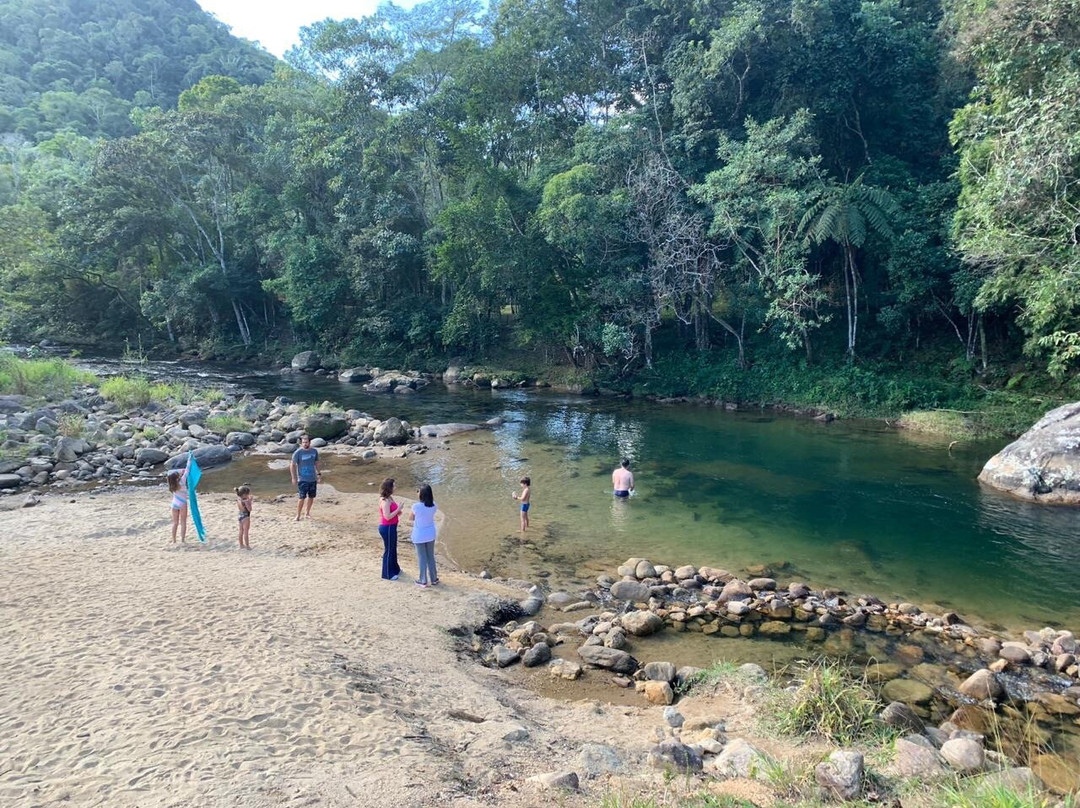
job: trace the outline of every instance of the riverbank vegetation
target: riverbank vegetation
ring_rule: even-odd
[[[94,49],[91,32],[122,31],[101,3],[49,16],[40,4],[20,4],[17,30],[38,34],[0,39],[9,91],[0,101],[5,160],[0,168],[0,336],[138,343],[153,351],[272,359],[299,344],[355,364],[438,366],[454,356],[498,366],[515,354],[610,386],[827,408],[861,415],[939,408],[1028,415],[1038,397],[1076,398],[1080,351],[1080,253],[1076,236],[1080,159],[1075,91],[1078,0],[1048,3],[929,0],[919,3],[759,0],[691,7],[654,2],[550,2],[430,0],[407,10],[386,2],[373,16],[313,24],[271,76],[266,55],[224,36],[221,26],[187,6],[167,9],[145,0],[147,9],[178,23],[157,29],[165,42],[135,36]],[[118,54],[91,77],[69,56],[80,48]]]
[[[13,394],[30,396],[36,398],[64,398],[79,384],[90,383],[93,379],[92,374],[80,371],[62,359],[23,359],[0,351],[0,394]]]

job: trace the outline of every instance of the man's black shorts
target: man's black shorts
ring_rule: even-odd
[[[297,487],[298,489],[298,498],[302,500],[306,498],[316,499],[317,487],[317,481],[298,481]]]

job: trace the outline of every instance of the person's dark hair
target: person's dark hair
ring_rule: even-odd
[[[630,464],[630,459],[628,458],[623,458],[621,462],[621,466],[624,468],[629,468]]]
[[[307,434],[302,434],[299,439],[299,442],[302,444],[305,440],[309,441],[311,440],[311,436]]]
[[[178,470],[172,470],[168,472],[167,479],[169,490],[174,493],[180,490],[180,483],[182,472]]]
[[[432,489],[430,485],[424,484],[418,490],[418,497],[420,501],[424,506],[429,508],[434,506],[434,502]]]
[[[393,491],[395,482],[395,478],[385,478],[381,484],[380,489],[380,497],[385,499],[391,495]]]
[[[526,486],[531,486],[531,481],[530,477],[525,477],[521,478],[520,483]]]
[[[242,499],[246,497],[251,494],[251,489],[248,484],[244,484],[234,489],[237,496]]]

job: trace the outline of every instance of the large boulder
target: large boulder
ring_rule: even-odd
[[[339,381],[349,383],[363,383],[372,380],[372,374],[370,368],[362,367],[356,367],[343,370],[339,372],[338,377]]]
[[[14,414],[23,411],[25,404],[28,400],[27,396],[17,395],[0,395],[0,414]]]
[[[4,474],[0,474],[0,489],[9,489],[16,488],[22,484],[23,480],[19,475],[6,473]]]
[[[478,425],[466,423],[446,423],[442,424],[433,424],[420,426],[420,436],[439,438],[446,437],[465,432],[475,431],[481,428]]]
[[[342,413],[332,413],[320,412],[311,415],[304,419],[303,428],[306,433],[313,438],[333,439],[347,431],[351,423]]]
[[[152,447],[138,449],[135,455],[135,461],[138,466],[153,466],[165,462],[169,457],[167,453],[160,449]]]
[[[1051,503],[1080,504],[1080,402],[1074,402],[1049,411],[1033,427],[987,462],[979,476],[980,482],[1028,500]]]
[[[628,653],[620,650],[595,645],[580,647],[577,652],[584,662],[588,664],[626,674],[633,674],[638,668],[638,661]]]
[[[194,451],[195,460],[201,468],[207,468],[228,463],[232,460],[232,453],[225,445],[214,445],[204,446]],[[184,468],[187,462],[187,452],[176,455],[167,461],[166,466],[170,470]]]
[[[291,366],[294,370],[307,371],[313,371],[321,368],[321,357],[316,351],[304,351],[295,355],[291,362]]]
[[[668,770],[672,769],[684,772],[698,772],[702,770],[702,759],[699,753],[693,748],[673,739],[668,739],[653,747],[648,754],[648,762],[652,767]]]
[[[713,770],[716,775],[723,777],[764,778],[766,770],[769,766],[770,761],[762,752],[744,739],[736,738],[728,743],[723,750],[713,761]]]
[[[407,430],[399,419],[394,416],[379,424],[374,433],[374,440],[382,442],[387,445],[399,445],[404,444],[408,440],[409,434]]]
[[[986,669],[980,669],[967,678],[959,687],[959,692],[977,700],[996,699],[1002,695],[1003,687],[992,671]]]

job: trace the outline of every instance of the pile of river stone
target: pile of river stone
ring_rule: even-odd
[[[867,680],[879,684],[888,703],[881,720],[909,734],[897,740],[894,768],[899,776],[942,776],[950,772],[976,773],[1007,767],[1007,761],[984,749],[984,735],[994,730],[996,714],[1011,720],[1080,721],[1080,685],[1076,684],[1079,645],[1071,632],[1049,629],[1025,632],[1022,640],[1000,640],[963,623],[954,613],[931,614],[909,603],[886,603],[871,596],[851,598],[835,588],[818,590],[796,581],[782,588],[765,567],[752,569],[757,575],[744,580],[723,569],[687,565],[671,567],[633,557],[618,568],[620,579],[601,574],[596,588],[574,595],[558,591],[545,597],[549,610],[598,612],[573,622],[558,622],[545,627],[535,620],[505,624],[503,641],[491,648],[487,661],[502,668],[520,662],[527,667],[546,665],[550,677],[575,681],[588,669],[604,671],[615,685],[636,688],[650,704],[670,706],[695,669],[666,662],[639,663],[628,650],[633,640],[668,630],[718,636],[782,638],[800,634],[812,642],[851,637],[857,631],[902,638],[923,635],[977,668],[966,679],[938,677],[934,687],[903,676],[902,666],[886,661],[869,666]],[[1080,788],[1080,777],[1054,755],[1038,755],[1033,763],[1039,775],[1060,791]],[[535,587],[521,606],[527,616],[537,615],[543,596]],[[930,699],[939,700],[948,710],[938,726],[928,724]],[[552,649],[561,644],[575,644],[577,659],[553,659]],[[851,767],[842,756],[821,771],[820,781]],[[695,757],[684,750],[660,756],[675,767]],[[926,664],[929,673],[940,674],[944,667]],[[845,789],[838,786],[831,793],[840,796]],[[923,653],[914,643],[905,647]]]
[[[272,454],[291,454],[304,432],[312,436],[315,447],[337,444],[365,448],[361,456],[369,459],[377,456],[376,446],[401,446],[404,453],[424,452],[424,445],[412,442],[413,431],[408,422],[393,417],[382,421],[358,410],[342,410],[327,402],[313,409],[280,397],[270,401],[249,396],[228,396],[213,405],[198,401],[185,405],[152,404],[126,411],[102,397],[94,386],[77,389],[70,399],[38,406],[22,396],[0,396],[0,431],[6,436],[0,447],[0,491],[13,492],[23,488],[154,477],[160,464],[172,469],[183,465],[190,450],[203,468],[228,463],[236,454],[252,449]],[[228,416],[251,426],[242,430],[214,429],[214,419]]]

